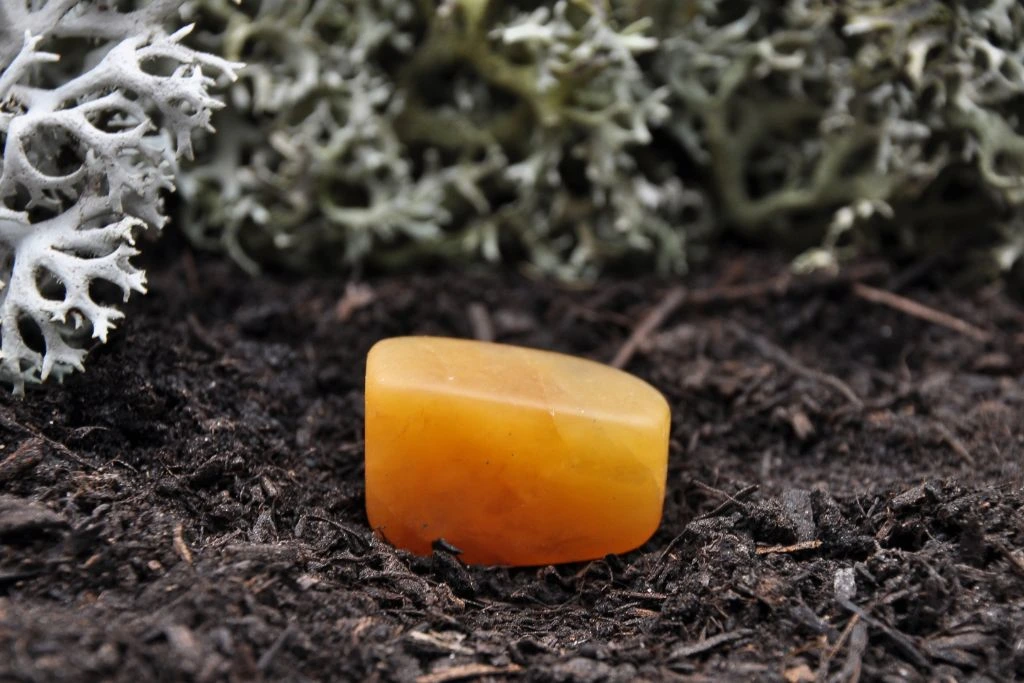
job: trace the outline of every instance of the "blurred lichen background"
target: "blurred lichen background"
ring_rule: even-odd
[[[622,263],[679,273],[728,234],[792,249],[799,267],[833,267],[848,255],[869,250],[920,255],[955,242],[971,249],[992,276],[1013,266],[1024,247],[1024,5],[1018,0],[788,0],[566,0],[550,3],[504,0],[195,0],[187,4],[185,19],[199,24],[190,38],[195,46],[247,64],[215,121],[218,131],[181,180],[187,216],[181,224],[198,243],[224,249],[249,269],[272,263],[307,269],[366,262],[395,267],[426,259],[506,259],[563,279],[587,278]]]

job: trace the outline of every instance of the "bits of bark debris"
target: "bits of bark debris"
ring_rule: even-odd
[[[797,526],[787,513],[779,498],[770,498],[749,506],[747,512],[747,519],[753,539],[761,543],[778,544],[790,544],[799,540]]]
[[[803,489],[786,489],[781,496],[783,507],[787,516],[795,528],[797,541],[809,541],[815,538],[817,531],[814,521],[814,515],[810,492]]]
[[[811,493],[811,501],[815,517],[815,522],[820,537],[828,551],[837,556],[842,557],[863,558],[869,555],[874,547],[874,539],[858,531],[845,517],[841,509],[827,492],[816,490]]]
[[[817,680],[817,677],[807,664],[801,664],[787,669],[783,673],[783,677],[786,683],[812,683]]]
[[[636,668],[629,664],[615,666],[602,662],[582,657],[575,657],[563,663],[555,665],[549,672],[550,680],[560,683],[625,683],[636,679]]]
[[[965,519],[962,524],[961,530],[957,540],[961,557],[969,563],[973,562],[977,562],[985,557],[986,541],[984,531],[980,522],[976,519]]]
[[[25,537],[48,532],[55,529],[67,527],[67,523],[63,517],[53,512],[44,506],[19,497],[7,495],[0,495],[0,538],[9,539],[15,537]]]
[[[444,668],[434,672],[417,677],[414,683],[447,683],[451,681],[458,681],[471,680],[479,678],[505,678],[521,672],[521,667],[516,665],[500,666],[495,666],[483,664],[467,664]]]
[[[975,371],[996,374],[1011,372],[1013,368],[1013,361],[1009,354],[1001,352],[993,352],[980,355],[974,359],[972,366]]]
[[[184,671],[192,673],[198,671],[202,660],[202,647],[198,642],[193,631],[184,625],[175,624],[166,626],[164,633],[179,664]]]
[[[496,333],[502,336],[518,335],[526,333],[534,329],[538,326],[537,320],[530,314],[525,312],[507,308],[502,308],[494,311],[493,320]]]
[[[346,322],[357,311],[373,303],[376,299],[376,294],[373,288],[368,285],[354,282],[349,282],[346,286],[343,296],[339,299],[334,308],[334,319],[339,322]]]
[[[991,634],[975,631],[968,631],[954,635],[934,638],[927,640],[924,644],[924,651],[933,658],[953,664],[963,668],[977,669],[982,663],[982,656],[990,649],[998,646],[998,639]]]
[[[303,574],[296,579],[296,583],[301,590],[306,591],[319,585],[321,582],[320,578],[311,574]]]
[[[466,567],[457,559],[457,554],[438,548],[436,545],[431,557],[432,568],[436,576],[448,584],[456,595],[462,597],[473,597],[479,590],[478,584]]]
[[[796,410],[788,413],[789,422],[797,438],[801,441],[805,441],[815,434],[815,429],[806,413],[801,410]]]
[[[42,439],[30,438],[21,442],[15,451],[0,461],[0,483],[13,481],[30,472],[44,460],[46,444]]]
[[[412,631],[407,635],[407,639],[416,651],[429,655],[436,654],[457,655],[472,655],[475,651],[461,644],[466,640],[466,634],[455,631],[444,631],[440,632],[430,631]]]
[[[681,659],[695,656],[725,645],[746,639],[752,635],[753,631],[746,629],[740,629],[723,633],[691,643],[682,645],[674,649],[669,656],[672,659]]]
[[[280,495],[279,487],[268,477],[265,475],[260,476],[260,484],[268,499],[272,500],[278,498]]]
[[[472,332],[473,337],[478,340],[492,343],[495,339],[495,328],[490,313],[485,305],[479,302],[472,302],[467,308],[467,314]]]
[[[184,538],[184,530],[183,525],[179,523],[174,528],[172,545],[175,551],[184,562],[190,566],[193,564],[193,556]]]
[[[277,530],[273,518],[273,514],[271,509],[268,508],[261,511],[256,521],[253,525],[249,535],[252,542],[258,544],[264,544],[277,538]]]
[[[890,501],[889,506],[894,512],[901,512],[910,508],[917,508],[927,501],[931,500],[935,500],[935,490],[932,484],[920,484],[905,491],[896,496]]]
[[[308,561],[308,551],[302,544],[281,542],[275,544],[237,543],[224,546],[221,552],[236,561],[254,560],[266,563],[281,563],[294,564]]]

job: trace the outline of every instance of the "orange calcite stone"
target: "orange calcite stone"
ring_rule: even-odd
[[[667,469],[670,410],[664,397],[650,385],[629,374],[595,362],[560,354],[493,343],[430,337],[405,337],[383,340],[374,346],[367,359],[365,398],[365,464],[367,512],[371,526],[394,545],[422,555],[430,553],[433,540],[442,539],[462,550],[462,560],[473,564],[536,565],[586,560],[635,549],[653,534],[661,519]]]

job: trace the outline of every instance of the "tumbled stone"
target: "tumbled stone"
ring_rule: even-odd
[[[666,480],[670,415],[668,404],[656,389],[634,376],[596,362],[555,353],[500,344],[430,337],[402,337],[380,341],[367,358],[365,404],[366,507],[371,526],[391,543],[420,555],[430,554],[432,542],[442,539],[461,550],[465,562],[502,565],[536,565],[586,560],[635,549],[650,537],[660,523]]]

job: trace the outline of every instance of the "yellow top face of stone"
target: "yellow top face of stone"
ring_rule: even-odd
[[[666,475],[670,416],[664,396],[642,380],[599,363],[560,354],[499,344],[429,337],[405,337],[381,341],[369,352],[366,377],[366,499],[370,524],[393,544],[419,554],[429,554],[431,541],[442,538],[464,551],[463,559],[471,563],[530,565],[584,560],[629,550],[644,543],[660,522]]]
[[[635,423],[639,426],[660,423],[667,417],[669,408],[661,394],[647,383],[629,374],[590,360],[536,349],[468,340],[431,337],[405,337],[385,340],[377,344],[371,352],[367,378],[383,385],[435,392],[472,399],[585,416],[596,419]]]

